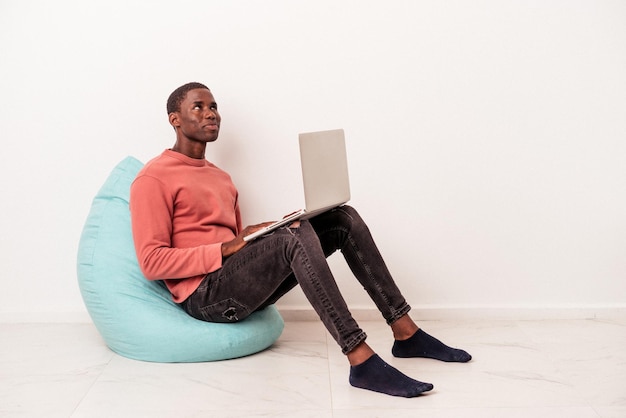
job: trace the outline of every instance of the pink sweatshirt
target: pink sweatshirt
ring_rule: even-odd
[[[205,275],[222,267],[221,244],[233,239],[242,229],[238,200],[238,193],[228,174],[204,159],[194,159],[170,150],[165,150],[161,155],[148,162],[138,174],[131,187],[130,196],[130,207],[133,237],[140,268],[149,280],[164,280],[176,303],[180,303],[196,290]]]

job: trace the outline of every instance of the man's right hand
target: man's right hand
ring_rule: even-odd
[[[271,221],[259,224],[247,226],[232,240],[228,242],[222,243],[221,250],[222,248],[222,256],[224,259],[232,255],[243,248],[248,242],[244,241],[244,237],[253,233],[260,229],[261,229],[270,225],[275,222]]]

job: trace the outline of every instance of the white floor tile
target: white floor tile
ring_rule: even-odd
[[[565,407],[559,408],[499,408],[479,407],[477,408],[433,408],[405,409],[396,408],[392,409],[374,409],[360,410],[356,409],[346,410],[335,410],[333,417],[338,418],[414,418],[417,416],[432,418],[560,418],[564,417],[571,418],[598,418],[597,413],[591,408],[569,408]]]
[[[115,355],[105,347],[92,325],[49,324],[45,325],[21,324],[0,324],[0,412],[0,416],[57,417],[68,417],[89,391],[98,377]]]

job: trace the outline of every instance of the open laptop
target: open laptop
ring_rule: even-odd
[[[244,237],[244,241],[250,241],[299,219],[307,219],[346,203],[350,198],[350,192],[344,131],[340,129],[326,131],[303,133],[299,134],[299,142],[303,183],[306,209],[301,209],[270,225]]]

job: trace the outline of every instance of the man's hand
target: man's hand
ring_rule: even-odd
[[[243,240],[244,237],[275,222],[271,221],[245,227],[234,239],[228,242],[222,243],[222,256],[224,259],[232,255],[243,248],[248,243]]]

